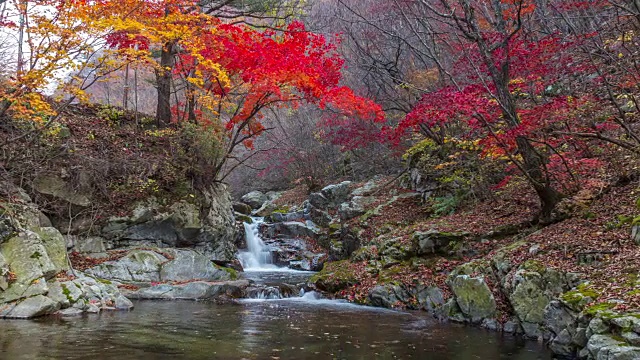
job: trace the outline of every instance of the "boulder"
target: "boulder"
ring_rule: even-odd
[[[433,314],[438,314],[440,310],[445,303],[444,295],[441,289],[436,286],[427,286],[423,284],[420,284],[413,288],[413,295],[417,301],[420,308],[425,310]]]
[[[252,209],[250,205],[243,203],[235,202],[233,203],[232,204],[233,210],[241,214],[246,215],[251,215]]]
[[[161,281],[160,274],[161,265],[168,261],[167,258],[153,251],[145,250],[133,250],[122,258],[116,261],[108,261],[87,270],[88,274],[104,279],[124,281],[151,282],[157,282]]]
[[[80,299],[86,295],[82,290],[82,285],[78,283],[71,281],[60,282],[56,281],[51,281],[49,284],[49,291],[47,295],[48,297],[57,302],[60,303],[62,308],[67,308],[77,303]]]
[[[5,266],[12,270],[14,281],[7,287],[5,291],[0,292],[0,303],[11,302],[21,299],[33,296],[46,294],[48,290],[46,280],[52,278],[60,269],[50,258],[44,245],[40,237],[37,233],[25,230],[18,235],[1,244],[0,247],[0,253],[4,257]]]
[[[43,227],[34,229],[38,235],[39,235],[46,252],[54,266],[57,273],[69,270],[69,265],[67,257],[66,245],[66,241],[60,232],[56,228],[50,227]]]
[[[60,309],[60,304],[43,295],[37,295],[23,300],[12,306],[0,306],[0,317],[6,318],[25,319],[29,319],[48,314],[54,313]]]
[[[315,207],[311,207],[309,211],[309,218],[315,223],[323,227],[328,227],[332,220],[331,216],[328,213],[328,212]]]
[[[545,319],[545,310],[552,300],[558,297],[573,286],[573,278],[566,274],[552,269],[546,268],[541,264],[534,261],[527,261],[516,271],[510,282],[505,283],[505,288],[510,302],[525,331],[525,335],[532,338],[537,338],[543,334]]]
[[[259,191],[253,191],[246,194],[241,197],[241,201],[249,206],[254,209],[259,209],[263,204],[269,200],[269,197],[265,194]]]
[[[338,213],[343,220],[348,220],[362,215],[366,213],[365,207],[375,202],[377,200],[372,197],[356,196],[351,199],[350,202],[341,203],[338,209]]]
[[[632,227],[631,234],[631,238],[633,242],[637,245],[640,245],[640,225],[635,225]]]
[[[387,257],[394,260],[402,261],[407,260],[417,255],[414,248],[411,243],[404,242],[402,238],[392,238],[383,241],[380,245],[378,250],[380,257]]]
[[[409,293],[402,287],[398,285],[387,284],[385,285],[378,285],[371,290],[368,295],[368,300],[371,305],[379,307],[392,308],[406,304],[410,298]]]
[[[174,224],[169,220],[161,220],[159,221],[154,221],[146,222],[129,227],[121,238],[125,240],[134,240],[133,244],[137,243],[154,244],[160,246],[165,245],[175,247],[178,243],[178,236]]]
[[[12,237],[16,235],[18,231],[17,227],[15,225],[9,217],[3,214],[4,215],[0,215],[0,244]]]
[[[463,314],[470,318],[474,322],[478,322],[486,318],[494,318],[496,314],[496,302],[494,296],[482,277],[473,277],[466,275],[458,275],[453,278],[449,284],[455,296],[458,305]]]
[[[629,345],[623,341],[618,340],[608,335],[594,335],[590,337],[586,348],[588,352],[588,359],[605,360],[627,360],[640,359],[640,348]]]
[[[283,237],[284,238],[290,238],[309,237],[314,238],[318,236],[318,230],[313,224],[309,224],[296,221],[290,221],[292,222],[287,222],[271,224],[266,224],[263,228],[264,234],[269,238]]]
[[[32,185],[34,190],[42,194],[50,195],[52,196],[68,202],[71,204],[83,207],[87,207],[91,205],[91,194],[79,192],[75,189],[63,179],[59,176],[50,174],[46,175],[38,176],[34,181]]]
[[[367,196],[371,195],[378,189],[380,181],[380,176],[377,176],[373,178],[375,179],[370,180],[360,187],[355,189],[351,193],[352,196]]]
[[[138,290],[134,292],[128,293],[129,297],[137,299],[162,299],[169,300],[176,299],[199,300],[228,301],[226,300],[241,298],[245,295],[246,289],[249,285],[249,281],[245,280],[239,280],[235,281],[230,281],[211,283],[213,282],[196,281],[178,285],[160,284]]]
[[[323,188],[320,192],[323,196],[327,199],[329,207],[336,207],[347,200],[350,194],[351,182],[349,181],[345,181],[341,183],[329,185]]]
[[[564,356],[573,356],[579,348],[586,346],[585,328],[579,328],[578,320],[578,314],[565,306],[563,303],[557,300],[553,300],[548,304],[544,310],[544,322],[547,330],[551,332],[549,342],[550,349],[556,354]]]
[[[73,244],[73,249],[79,253],[88,254],[106,253],[105,239],[101,237],[95,236],[91,237],[78,237],[74,239]]]
[[[335,293],[350,286],[355,285],[357,282],[355,276],[348,267],[349,263],[345,260],[341,261],[337,261],[329,263],[326,263],[322,270],[318,273],[314,275],[309,279],[309,283],[314,285],[318,289],[332,293]]]
[[[412,237],[414,245],[417,250],[418,255],[430,255],[438,253],[441,254],[445,254],[450,251],[452,243],[456,243],[464,240],[464,239],[467,234],[463,233],[452,233],[442,232],[435,230],[431,230],[424,232],[415,232]]]
[[[272,202],[271,201],[267,201],[259,208],[253,212],[253,215],[260,217],[265,217],[269,215],[278,209],[278,206]]]
[[[192,250],[173,250],[174,259],[162,265],[160,272],[160,279],[163,281],[178,281],[201,280],[211,281],[220,280],[227,280],[231,278],[229,273],[216,267],[208,258]]]
[[[330,201],[321,193],[311,193],[309,196],[309,204],[313,207],[321,210],[325,210],[329,207]]]

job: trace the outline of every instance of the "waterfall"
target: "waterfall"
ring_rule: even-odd
[[[244,223],[245,233],[245,237],[247,245],[247,251],[240,252],[238,257],[244,269],[249,271],[270,270],[277,269],[277,266],[274,265],[272,255],[269,246],[265,245],[260,235],[259,230],[260,226],[263,222],[263,218],[253,218],[253,223]]]

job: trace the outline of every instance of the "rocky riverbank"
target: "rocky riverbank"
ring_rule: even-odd
[[[328,186],[304,199],[289,199],[286,192],[278,199],[256,192],[245,195],[242,200],[254,209],[253,213],[280,220],[296,218],[308,221],[306,228],[320,227],[312,233],[303,233],[323,247],[329,261],[317,275],[312,277],[309,285],[320,291],[361,304],[392,308],[422,309],[443,320],[466,323],[533,339],[543,339],[559,357],[594,359],[640,359],[640,313],[635,302],[640,284],[637,277],[637,246],[623,227],[611,228],[607,236],[624,236],[624,243],[614,252],[598,243],[576,244],[544,238],[545,234],[556,234],[561,226],[570,226],[566,231],[580,237],[585,229],[576,231],[571,220],[546,228],[512,222],[518,217],[508,203],[519,199],[510,199],[469,211],[465,214],[434,218],[422,212],[421,200],[424,194],[395,187],[385,187],[386,179],[378,178],[362,184],[345,182]],[[622,273],[627,274],[623,280],[608,278],[620,288],[617,297],[602,287],[603,272],[616,270],[615,260],[629,262]],[[292,228],[285,222],[265,226],[265,237],[298,230],[302,222]],[[617,196],[628,189],[613,188],[608,196]],[[598,219],[590,225],[583,225],[587,231],[600,227]],[[455,230],[457,216],[468,219]],[[604,206],[595,199],[591,209]],[[606,204],[610,199],[599,200]]]
[[[388,179],[380,177],[360,184],[345,182],[328,186],[304,199],[293,199],[287,192],[266,194],[253,192],[234,204],[224,188],[216,188],[192,200],[167,201],[153,197],[138,202],[131,210],[92,225],[89,231],[73,221],[63,235],[20,188],[6,184],[2,187],[11,191],[0,205],[4,210],[0,225],[0,317],[29,318],[45,315],[71,316],[107,310],[129,310],[133,305],[129,299],[193,299],[224,303],[247,297],[297,297],[301,289],[322,291],[329,297],[337,297],[365,305],[426,310],[438,318],[545,341],[558,356],[592,359],[630,359],[640,357],[640,315],[634,302],[639,286],[634,257],[638,247],[623,227],[612,227],[607,236],[624,236],[624,242],[616,251],[604,249],[572,248],[572,243],[544,238],[560,231],[567,222],[540,229],[514,222],[517,217],[502,201],[489,206],[501,209],[497,214],[480,206],[462,214],[434,218],[424,213],[423,194],[388,185]],[[307,284],[260,285],[243,278],[237,252],[245,248],[243,222],[255,221],[251,216],[264,217],[258,228],[276,266],[317,272]],[[615,274],[627,274],[612,290],[602,286]],[[618,196],[627,189],[612,189],[608,196]],[[581,236],[581,227],[573,227],[574,236]],[[462,217],[466,223],[454,222]]]

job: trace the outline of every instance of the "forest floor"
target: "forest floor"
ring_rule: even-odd
[[[488,199],[470,203],[445,216],[434,216],[427,205],[413,198],[402,199],[386,206],[382,216],[371,216],[364,223],[362,217],[352,219],[347,223],[349,227],[359,229],[360,245],[379,244],[381,238],[409,244],[415,232],[433,230],[466,235],[464,245],[451,256],[436,257],[410,266],[398,266],[376,274],[364,270],[370,265],[367,260],[346,262],[347,272],[355,275],[358,284],[342,291],[338,295],[354,301],[363,301],[372,288],[384,282],[419,283],[437,285],[441,289],[448,289],[444,284],[448,274],[456,267],[474,260],[489,260],[499,251],[507,249],[510,261],[516,267],[528,261],[534,261],[548,268],[579,274],[580,278],[589,282],[589,288],[599,295],[594,303],[611,304],[619,311],[640,310],[640,248],[631,237],[632,221],[640,212],[636,204],[640,194],[637,183],[617,184],[586,192],[580,192],[562,206],[571,206],[571,215],[566,219],[547,226],[530,225],[530,221],[535,215],[537,204],[535,193],[523,182],[515,182]],[[376,194],[378,200],[366,209],[372,209],[396,195],[407,190],[393,184]],[[304,192],[298,188],[287,191],[279,201],[283,203],[296,203],[302,198]]]

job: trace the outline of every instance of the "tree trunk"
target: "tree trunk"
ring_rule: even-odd
[[[560,200],[561,196],[551,185],[548,180],[543,171],[545,165],[544,160],[527,139],[519,136],[516,140],[518,150],[522,156],[523,160],[524,169],[528,176],[530,182],[537,194],[541,205],[541,210],[537,217],[537,222],[543,224],[548,224],[554,222],[553,211]]]
[[[156,70],[157,90],[157,100],[156,123],[158,127],[160,127],[171,122],[171,97],[172,71],[175,63],[174,54],[174,48],[175,44],[172,41],[163,46],[160,61],[160,69]]]

